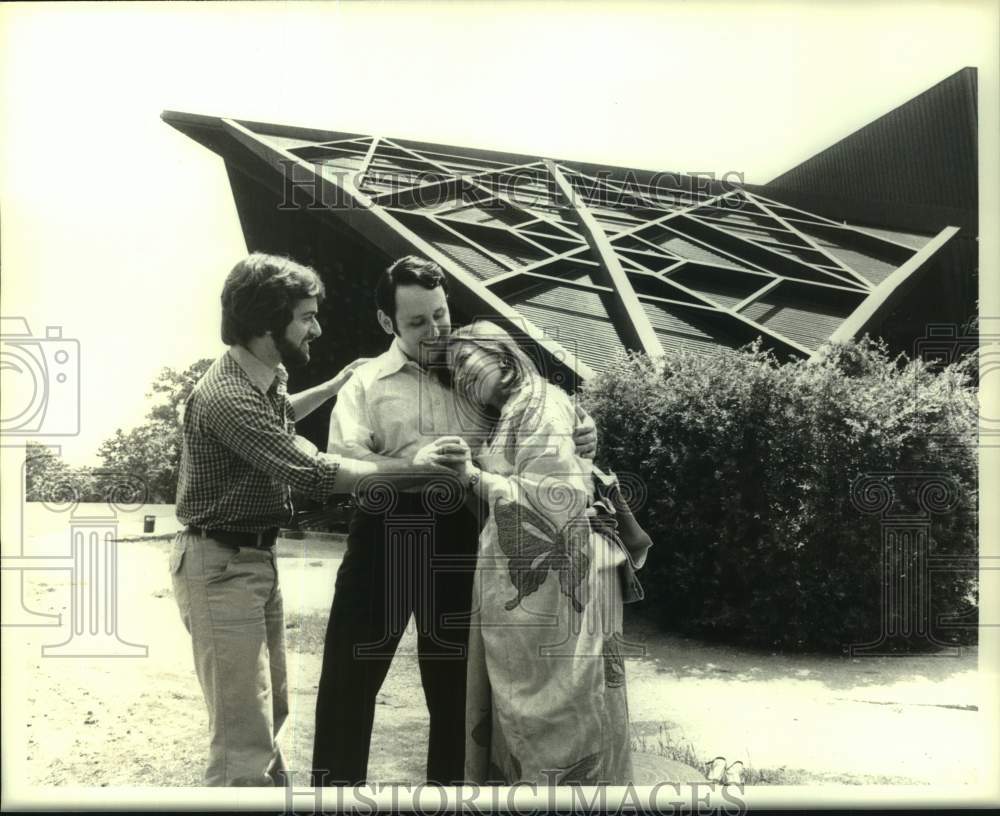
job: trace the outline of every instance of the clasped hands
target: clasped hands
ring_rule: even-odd
[[[431,470],[444,467],[450,470],[464,482],[477,470],[472,461],[471,449],[464,439],[458,436],[442,436],[420,449],[413,458],[413,464],[419,467],[425,467]]]

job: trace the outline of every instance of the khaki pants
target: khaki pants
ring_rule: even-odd
[[[183,531],[176,537],[170,557],[174,593],[183,622],[192,638],[194,663],[209,713],[210,751],[206,785],[268,786],[288,784],[284,759],[275,739],[288,714],[283,608],[274,551],[227,547],[210,538]]]

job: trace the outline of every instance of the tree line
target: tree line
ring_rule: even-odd
[[[211,358],[203,358],[181,371],[166,367],[160,371],[146,396],[155,401],[141,424],[127,431],[120,428],[100,445],[98,452],[101,462],[99,467],[82,467],[69,465],[50,446],[28,441],[26,451],[25,496],[27,501],[61,502],[66,501],[105,501],[112,490],[125,479],[140,483],[147,503],[174,504],[181,447],[181,424],[183,407],[194,386],[212,363]]]

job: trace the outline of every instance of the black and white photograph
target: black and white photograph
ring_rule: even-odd
[[[2,546],[2,795],[4,811],[194,807],[309,812],[400,810],[542,813],[557,809],[740,813],[760,807],[980,807],[1000,805],[1000,536],[1000,338],[1000,2],[954,2],[359,2],[19,2],[0,4],[0,179]]]

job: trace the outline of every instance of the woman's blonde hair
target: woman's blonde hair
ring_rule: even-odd
[[[460,344],[469,343],[499,358],[505,372],[501,381],[504,391],[509,395],[518,391],[533,380],[542,378],[537,365],[512,336],[498,324],[483,319],[469,325],[452,331],[448,339],[449,357],[449,368],[454,382],[454,370],[451,365],[452,355]]]

